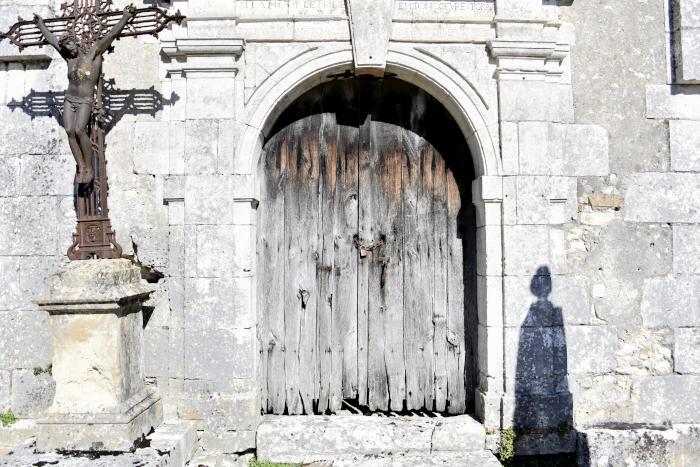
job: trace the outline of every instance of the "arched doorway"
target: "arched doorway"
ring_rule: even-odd
[[[341,79],[317,86],[293,102],[279,118],[265,142],[259,166],[261,184],[258,226],[258,303],[262,408],[265,413],[289,414],[338,412],[345,401],[371,411],[425,410],[458,414],[472,410],[476,380],[476,246],[474,213],[471,201],[471,182],[474,176],[467,144],[459,128],[439,102],[419,88],[399,79],[375,80]]]

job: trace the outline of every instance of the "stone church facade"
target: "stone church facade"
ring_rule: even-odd
[[[474,248],[458,247],[464,294],[456,325],[447,324],[445,353],[461,351],[456,368],[464,394],[440,397],[438,345],[429,354],[429,394],[414,412],[447,412],[458,405],[480,423],[487,448],[496,449],[500,431],[515,427],[517,452],[527,455],[578,452],[582,463],[617,465],[628,457],[661,465],[692,465],[700,445],[700,187],[700,3],[693,0],[379,0],[171,0],[158,6],[182,12],[188,19],[155,37],[124,38],[104,61],[112,116],[107,141],[111,220],[125,256],[138,264],[155,291],[144,305],[144,374],[161,394],[165,419],[194,421],[199,450],[221,461],[248,457],[265,438],[275,440],[274,422],[289,429],[290,398],[306,380],[323,380],[323,347],[316,342],[306,373],[300,347],[297,383],[282,379],[282,403],[272,403],[274,352],[290,349],[269,321],[272,294],[290,284],[307,310],[301,284],[271,274],[294,258],[293,253],[264,254],[271,226],[290,214],[273,210],[265,160],[287,110],[328,83],[376,87],[397,81],[433,100],[461,133],[468,176],[454,175],[469,215]],[[48,275],[64,263],[74,226],[73,197],[74,163],[58,119],[66,72],[64,61],[49,48],[18,51],[0,41],[0,322],[0,413],[10,409],[20,420],[13,427],[0,428],[0,453],[32,432],[32,421],[41,418],[53,401],[52,338],[47,314],[32,304]],[[0,30],[5,31],[18,16],[57,15],[60,3],[48,0],[0,0]],[[429,283],[430,304],[440,296],[436,279],[421,269],[416,284]],[[368,406],[360,381],[351,405]],[[412,359],[406,358],[399,381],[408,381]],[[374,407],[402,413],[404,401],[395,406]],[[401,350],[409,348],[405,320]],[[393,262],[380,264],[382,281]],[[328,353],[335,356],[336,340],[329,338]],[[312,407],[323,397],[312,388]],[[271,439],[259,433],[263,421]],[[429,328],[432,344],[439,326]],[[306,407],[297,413],[326,412]]]

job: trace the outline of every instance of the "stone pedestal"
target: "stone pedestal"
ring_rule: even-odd
[[[38,449],[43,450],[110,451],[128,451],[137,441],[162,422],[162,404],[156,390],[145,385],[143,355],[143,319],[141,305],[152,291],[141,278],[140,269],[124,259],[78,261],[70,263],[47,277],[45,293],[33,301],[49,313],[53,339],[53,376],[56,382],[56,393],[54,401],[45,418],[39,421]]]

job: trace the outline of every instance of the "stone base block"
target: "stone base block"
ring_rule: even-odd
[[[260,460],[284,463],[308,463],[329,460],[376,458],[390,458],[394,456],[409,458],[416,457],[428,457],[438,454],[467,454],[485,451],[485,432],[484,427],[468,415],[448,418],[349,416],[265,416],[257,431],[257,455]]]
[[[646,428],[636,429],[589,429],[579,433],[577,456],[578,465],[583,466],[613,465],[666,466],[695,466],[700,465],[700,425],[676,425],[663,429],[650,429]]]
[[[136,444],[162,423],[163,417],[163,408],[161,399],[154,390],[147,390],[145,396],[127,410],[119,414],[51,414],[46,418],[38,421],[39,436],[37,442],[37,450],[44,452],[55,450],[72,451],[117,452],[124,452],[132,450]]]

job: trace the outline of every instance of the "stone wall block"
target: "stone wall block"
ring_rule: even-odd
[[[13,412],[18,418],[36,418],[44,414],[46,410],[52,404],[55,391],[55,383],[52,377],[47,373],[43,373],[35,375],[33,370],[14,370],[12,373],[12,399],[11,404]]]
[[[199,443],[206,452],[229,454],[235,454],[250,450],[255,448],[255,430],[241,430],[239,431],[228,431],[215,433],[207,432],[202,433],[199,439]]]
[[[652,85],[646,85],[646,114],[647,118],[700,120],[700,93],[687,93],[683,86]]]
[[[255,318],[252,301],[254,290],[252,277],[243,277],[239,278],[191,278],[185,279],[186,294],[185,301],[185,321],[189,327],[199,329],[220,328],[218,329],[249,328],[253,326]]]
[[[673,334],[671,330],[666,328],[654,329],[640,329],[626,329],[620,332],[620,343],[617,354],[618,365],[617,363],[616,373],[644,376],[649,375],[661,375],[673,373]]]
[[[234,212],[233,205],[235,180],[231,176],[211,175],[188,176],[185,185],[185,223],[190,224],[234,224]]]
[[[131,229],[131,240],[136,249],[135,252],[140,262],[144,265],[161,271],[165,269],[168,263],[169,250],[168,252],[169,230],[167,227],[143,227],[139,226]]]
[[[700,274],[700,261],[697,260],[700,258],[700,225],[673,225],[673,271],[677,274]]]
[[[675,371],[682,374],[700,374],[700,328],[681,328],[674,330],[675,340],[674,357]]]
[[[165,175],[170,173],[170,157],[169,144],[163,144],[167,141],[170,141],[170,126],[169,122],[157,122],[147,121],[141,122],[137,121],[134,125],[134,168],[136,173],[141,174],[146,174]]]
[[[497,327],[503,325],[503,299],[504,295],[503,288],[503,278],[498,276],[483,276],[479,275],[477,278],[477,285],[478,317],[480,325]]]
[[[502,381],[503,375],[503,369],[502,365],[503,357],[503,329],[499,327],[487,327],[479,324],[478,329],[478,350],[479,368],[486,376],[495,378]]]
[[[501,230],[500,226],[491,225],[477,228],[477,243],[480,247],[480,253],[477,257],[477,273],[483,275],[498,276],[502,274],[502,248],[501,244],[494,241],[500,237]]]
[[[700,27],[684,27],[676,34],[681,37],[674,38],[675,51],[675,59],[677,64],[676,75],[679,82],[696,82],[700,81]]]
[[[700,171],[700,121],[678,120],[669,120],[670,136],[671,168],[675,171],[692,171],[696,172]]]
[[[700,315],[697,311],[700,307],[700,276],[671,276],[647,279],[644,283],[641,307],[641,313],[644,326],[652,328],[661,327],[679,327],[700,326]]]
[[[254,250],[253,227],[249,226],[215,225],[211,226],[202,225],[197,227],[197,273],[199,277],[231,277],[249,274],[252,270]]]
[[[144,330],[144,369],[146,377],[167,377],[169,374],[169,364],[170,358],[169,353],[170,347],[169,340],[170,334],[167,327],[159,327],[148,325]]]
[[[575,378],[570,378],[571,383],[571,391],[574,395],[574,418],[575,426],[590,426],[608,423],[624,423],[632,419],[631,387],[632,383],[630,376],[610,375],[596,375],[594,376],[579,376]]]
[[[57,228],[58,214],[58,202],[56,197],[18,197],[4,199],[0,206],[0,255],[55,255],[55,238],[53,234],[46,234],[46,232],[55,232]]]
[[[233,378],[236,356],[231,350],[234,344],[234,338],[233,331],[225,329],[201,329],[185,328],[185,378],[193,380],[205,380],[213,383],[214,390],[229,391]]]
[[[544,226],[503,226],[504,242],[503,240],[505,275],[535,275],[540,267],[548,267],[550,274],[563,274],[567,273],[566,251],[567,247],[566,236],[564,231]]]
[[[519,124],[519,151],[520,173],[528,175],[598,176],[604,176],[609,174],[609,162],[608,135],[605,129],[597,125],[561,124],[541,122],[524,122]]]
[[[558,391],[559,380],[565,379],[567,370],[565,358],[566,354],[564,328],[557,326],[551,327],[542,326],[534,327],[506,328],[505,334],[504,357],[505,364],[506,386],[508,392],[522,394],[550,394]]]
[[[606,326],[566,326],[566,345],[568,372],[572,374],[591,373],[605,373],[613,371],[617,365],[616,354],[618,342],[617,334],[614,329]]]
[[[634,421],[640,423],[693,423],[700,419],[700,376],[675,375],[667,376],[653,376],[636,378],[633,383],[632,396],[634,407]]]
[[[185,274],[185,248],[184,227],[180,225],[171,225],[169,229],[168,242],[168,252],[167,275],[174,277],[183,277]]]
[[[184,164],[185,172],[190,175],[205,174],[213,174],[217,173],[217,161],[219,124],[218,120],[188,120],[185,124],[186,139],[185,144]]]
[[[14,186],[16,195],[23,196],[49,196],[56,195],[72,197],[75,169],[75,162],[73,156],[69,154],[54,154],[32,155],[27,154],[18,156],[20,171],[16,178],[7,180],[15,180],[9,186]]]
[[[224,395],[197,397],[186,397],[181,400],[178,406],[178,414],[180,418],[198,421],[198,429],[216,433],[220,433],[228,431],[253,430],[257,425],[260,415],[259,404],[255,393],[238,393],[234,395]]]
[[[525,121],[536,121],[570,123],[574,123],[574,111],[572,90],[570,85],[566,85],[541,81],[534,81],[500,80],[499,88],[500,120],[514,122]]]
[[[572,177],[542,177],[522,176],[517,178],[517,224],[562,224],[570,221],[576,215],[577,203],[577,180]]]
[[[185,169],[186,126],[185,122],[179,121],[170,121],[168,130],[169,162],[169,174],[185,174]]]
[[[501,138],[501,151],[503,174],[506,175],[515,175],[519,173],[519,153],[518,130],[518,123],[503,121],[500,126]]]
[[[220,174],[234,174],[237,170],[235,160],[236,147],[240,139],[240,137],[246,126],[232,119],[220,120],[219,127],[217,166]]]
[[[12,380],[11,375],[11,371],[7,370],[0,370],[0,413],[4,413],[10,408],[11,402],[11,384]]]
[[[533,290],[533,277],[527,276],[506,276],[504,280],[504,314],[506,326],[548,326],[566,324],[588,324],[591,320],[591,309],[588,291],[588,280],[583,276],[551,276],[552,287],[551,292],[544,301],[539,301]]]
[[[186,111],[188,120],[202,119],[231,119],[235,118],[234,91],[235,82],[232,76],[218,77],[197,77],[195,78],[188,76],[187,81],[187,91],[186,95],[187,107]],[[213,143],[216,144],[218,138],[214,138]]]
[[[630,176],[626,181],[628,187],[625,197],[624,217],[626,221],[637,222],[676,223],[700,223],[700,196],[696,196],[700,191],[700,174],[682,173],[638,173]]]
[[[233,346],[231,350],[234,356],[234,360],[233,377],[243,379],[251,379],[255,377],[255,367],[258,356],[256,350],[257,341],[256,336],[256,331],[253,327],[249,329],[235,329],[233,332]]]

